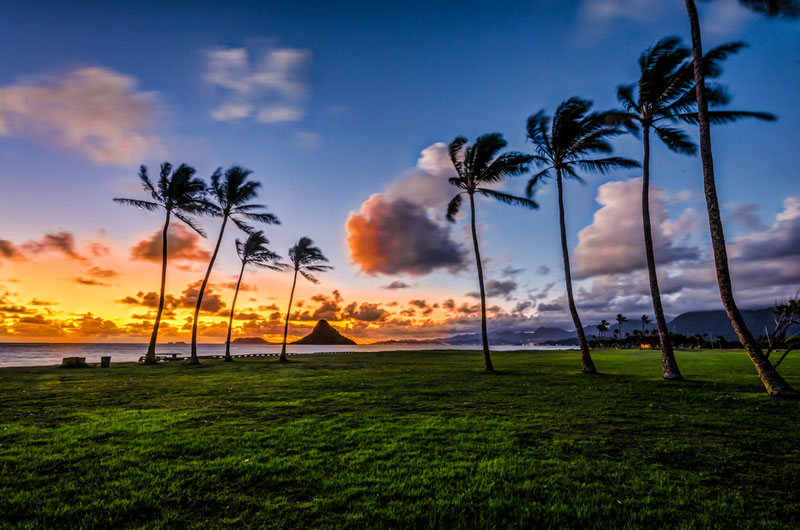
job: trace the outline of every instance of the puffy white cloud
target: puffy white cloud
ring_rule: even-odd
[[[602,206],[594,215],[592,224],[581,230],[578,235],[579,241],[572,258],[574,276],[579,279],[606,274],[628,273],[646,267],[641,207],[641,178],[610,182],[598,187],[597,202]],[[674,222],[670,221],[665,203],[666,191],[653,187],[650,194],[650,208],[654,250],[657,264],[664,265],[675,261],[698,259],[699,249],[686,245],[686,238],[692,225],[690,214],[686,214]]]
[[[252,117],[260,123],[277,123],[299,121],[304,115],[303,102],[309,92],[306,77],[312,53],[307,49],[287,48],[269,48],[263,51],[259,59],[251,58],[250,53],[246,48],[238,48],[217,48],[206,52],[207,70],[204,79],[207,83],[224,89],[227,93],[224,100],[211,114],[214,119],[222,121],[239,120]]]
[[[76,150],[96,162],[126,165],[140,162],[149,153],[162,151],[161,142],[152,131],[158,111],[155,94],[151,92],[138,92],[135,79],[109,69],[98,67],[76,69],[59,77],[39,79],[0,87],[0,135],[21,135],[44,139],[62,147]]]

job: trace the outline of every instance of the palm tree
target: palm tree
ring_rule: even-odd
[[[616,127],[609,125],[609,113],[590,112],[592,102],[574,97],[561,103],[557,109],[550,126],[550,118],[541,111],[529,117],[527,124],[527,137],[534,145],[536,152],[532,159],[542,170],[531,178],[526,191],[530,197],[536,185],[554,170],[556,178],[562,253],[568,302],[570,311],[581,349],[582,371],[586,373],[597,373],[590,355],[582,325],[574,302],[566,232],[563,193],[563,178],[572,178],[582,182],[575,169],[603,173],[613,169],[639,167],[637,162],[622,157],[586,158],[593,153],[612,153],[612,147],[608,139],[623,132]]]
[[[623,337],[622,332],[622,324],[628,321],[628,318],[627,318],[621,314],[617,314],[615,319],[618,325],[620,339]]]
[[[232,361],[230,350],[232,327],[235,307],[245,267],[249,264],[261,268],[278,271],[283,269],[286,265],[280,262],[280,256],[266,247],[269,243],[262,231],[256,231],[249,234],[247,239],[243,242],[237,238],[235,242],[237,252],[242,264],[236,285],[234,297],[231,306],[226,343],[225,361]]]
[[[190,215],[207,213],[205,200],[206,186],[202,179],[194,177],[195,169],[182,163],[174,172],[170,163],[165,162],[161,165],[158,183],[154,186],[149,177],[147,167],[142,165],[139,171],[139,178],[144,189],[151,197],[152,201],[135,199],[119,198],[112,199],[117,203],[137,207],[151,212],[163,207],[166,216],[162,232],[162,266],[159,305],[144,364],[157,364],[155,353],[158,332],[165,302],[165,289],[168,249],[168,230],[172,214],[203,237],[207,235]]]
[[[306,237],[302,237],[297,244],[290,248],[288,252],[290,264],[288,265],[294,270],[294,277],[286,316],[283,340],[279,361],[286,361],[286,349],[288,329],[294,292],[295,290],[298,273],[312,283],[317,283],[318,279],[310,273],[315,272],[324,272],[332,269],[333,267],[324,264],[329,261],[322,253],[318,247],[313,246],[313,241]]]
[[[646,325],[650,323],[651,321],[650,317],[648,315],[644,314],[645,315],[642,315],[640,319],[642,323],[642,335],[644,335],[646,330]]]
[[[668,334],[659,288],[653,245],[649,202],[650,180],[650,134],[651,128],[667,147],[674,152],[690,155],[696,154],[697,147],[682,130],[663,124],[677,121],[696,122],[696,103],[692,62],[685,60],[691,56],[691,51],[683,45],[678,37],[666,37],[641,54],[639,59],[640,77],[637,84],[620,85],[617,91],[617,97],[624,110],[616,117],[638,137],[640,127],[643,145],[642,212],[646,259],[653,307],[662,350],[662,372],[664,379],[682,379]],[[703,59],[708,69],[718,76],[721,71],[719,63],[742,47],[741,43],[731,43],[714,48]],[[752,117],[769,120],[775,117],[764,113],[725,110],[713,111],[711,115],[716,123],[724,123],[746,117]],[[725,105],[729,99],[725,90],[718,86],[707,86],[707,99],[712,106]]]
[[[701,158],[703,169],[704,189],[717,277],[722,302],[738,338],[745,348],[769,394],[776,397],[796,397],[800,396],[785,380],[768,360],[754,337],[747,327],[734,299],[724,234],[716,188],[711,141],[710,126],[714,121],[710,114],[705,81],[705,77],[715,72],[704,69],[700,25],[695,0],[685,0],[692,36],[693,72],[695,80],[695,94],[698,114],[696,122],[699,129]],[[740,0],[740,4],[771,17],[797,17],[800,13],[800,8],[797,2],[792,0]]]
[[[449,146],[450,159],[456,170],[458,176],[449,179],[450,183],[460,190],[449,202],[446,216],[449,221],[455,222],[455,216],[461,208],[462,194],[468,195],[470,206],[472,236],[478,275],[481,306],[481,329],[485,371],[493,371],[488,342],[485,292],[482,265],[476,228],[474,197],[476,193],[512,205],[522,206],[534,210],[539,206],[532,200],[507,194],[487,187],[499,183],[507,177],[521,175],[527,172],[532,156],[521,153],[511,152],[499,153],[508,144],[498,132],[479,136],[474,145],[469,146],[466,138],[459,136],[452,141]]]
[[[248,233],[252,230],[243,220],[250,220],[267,224],[281,224],[275,215],[263,211],[267,206],[249,203],[257,196],[257,191],[261,186],[261,182],[247,181],[252,172],[237,166],[232,166],[223,173],[221,168],[217,169],[212,176],[210,189],[213,202],[209,202],[207,207],[210,215],[223,218],[217,241],[198,294],[193,320],[190,364],[199,364],[197,349],[198,318],[204,293],[224,235],[226,224],[229,219],[244,232]]]

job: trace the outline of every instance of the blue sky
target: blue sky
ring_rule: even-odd
[[[381,292],[379,287],[397,279],[410,282],[423,296],[461,298],[476,284],[470,267],[455,276],[444,269],[425,276],[366,275],[353,264],[346,240],[348,216],[373,194],[382,192],[413,169],[422,150],[433,144],[494,131],[504,133],[512,149],[524,150],[525,117],[542,108],[551,112],[560,101],[575,94],[595,101],[598,108],[614,107],[616,85],[636,81],[638,53],[665,35],[688,37],[688,25],[681,1],[586,0],[573,2],[406,2],[399,4],[364,2],[202,2],[6,2],[0,10],[0,88],[46,84],[79,68],[102,68],[130,78],[158,112],[147,132],[158,144],[133,163],[99,162],[34,127],[21,126],[0,137],[2,234],[18,244],[60,230],[87,240],[105,229],[106,237],[129,245],[159,229],[160,218],[122,209],[109,201],[114,195],[136,195],[136,167],[140,162],[155,168],[162,159],[193,164],[204,177],[217,167],[236,163],[251,168],[264,185],[262,198],[285,223],[268,234],[278,250],[285,249],[302,234],[314,238],[337,266],[318,289],[349,291],[358,299],[391,299],[396,293]],[[780,115],[778,123],[740,123],[713,130],[720,200],[725,205],[749,204],[764,225],[770,225],[788,197],[800,195],[794,154],[800,116],[795,94],[800,78],[800,27],[797,23],[763,20],[738,10],[734,2],[718,1],[703,10],[706,47],[731,40],[745,40],[751,47],[728,61],[723,79],[733,94],[732,108],[770,111]],[[500,280],[502,266],[527,269],[515,276],[517,294],[497,301],[508,308],[553,281],[552,298],[562,292],[554,195],[547,189],[538,198],[542,209],[532,212],[483,203],[479,211],[490,276]],[[208,80],[210,51],[244,49],[251,69],[271,50],[302,50],[307,56],[299,76],[304,94],[288,97],[264,94],[244,97]],[[699,159],[673,155],[658,145],[653,152],[653,184],[666,190],[672,222],[685,215],[688,241],[702,249],[705,240]],[[588,176],[586,185],[568,183],[568,223],[571,248],[579,244],[578,232],[593,223],[599,185],[638,176],[636,171],[625,171],[603,177]],[[284,98],[302,117],[277,123],[263,123],[252,117],[222,121],[211,113],[236,97],[258,108]],[[634,138],[617,140],[618,153],[639,159],[641,148]],[[727,227],[732,238],[752,232],[755,224],[732,220]],[[236,270],[236,259],[229,253],[219,262],[222,270]],[[525,179],[511,182],[507,189],[521,194]],[[700,297],[696,306],[713,307],[713,297]],[[672,312],[691,307],[688,296]],[[534,273],[541,265],[551,269],[548,275]],[[457,226],[451,236],[462,238]]]

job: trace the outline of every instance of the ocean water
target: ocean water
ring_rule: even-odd
[[[87,363],[99,363],[101,356],[111,356],[111,362],[135,362],[146,353],[147,344],[87,343],[0,343],[0,367],[47,365],[61,365],[61,358],[74,356],[85,357]],[[287,354],[306,354],[330,352],[354,352],[453,349],[451,350],[471,350],[480,349],[480,345],[460,345],[456,346],[438,345],[395,344],[391,345],[335,345],[327,346],[293,345],[287,346]],[[281,345],[277,344],[231,344],[231,355],[250,354],[279,353]],[[168,355],[173,353],[186,357],[190,352],[190,344],[160,344],[155,352],[159,355]],[[224,344],[198,344],[198,355],[223,355],[225,351]],[[494,351],[512,350],[547,350],[564,349],[564,347],[546,346],[491,346]]]

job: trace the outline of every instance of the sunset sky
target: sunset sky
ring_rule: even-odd
[[[140,163],[155,172],[162,161],[191,164],[205,180],[219,166],[244,165],[263,185],[259,199],[283,224],[264,228],[274,250],[282,254],[301,236],[311,237],[336,267],[316,284],[299,282],[291,335],[303,336],[318,319],[327,318],[360,343],[387,338],[430,338],[478,331],[475,265],[465,221],[450,226],[444,219],[445,205],[454,193],[446,179],[453,173],[445,147],[455,136],[502,132],[513,150],[531,150],[523,135],[526,117],[543,108],[551,114],[560,101],[574,95],[594,100],[598,110],[616,106],[616,86],[637,80],[637,55],[664,35],[689,36],[683,2],[676,0],[611,0],[500,2],[204,2],[37,2],[10,1],[0,11],[0,341],[140,341],[149,337],[159,283],[161,212],[150,213],[112,203],[114,197],[146,198],[136,178]],[[774,112],[777,123],[743,122],[713,129],[717,176],[737,297],[742,308],[764,307],[800,289],[800,183],[796,160],[800,122],[800,24],[759,19],[726,0],[702,7],[705,47],[740,39],[751,46],[726,62],[723,80],[733,96],[731,108]],[[586,326],[623,312],[633,318],[652,312],[642,245],[638,171],[627,170],[567,184],[567,221],[579,311]],[[490,330],[532,330],[544,324],[572,329],[565,303],[553,182],[535,196],[541,207],[536,212],[480,201],[478,212],[490,301]],[[689,310],[721,308],[710,256],[699,158],[672,154],[657,143],[653,148],[653,221],[665,308],[670,317]],[[205,241],[178,223],[172,229],[167,310],[160,339],[189,340],[191,310],[219,225],[215,219],[202,219],[210,237]],[[292,274],[248,269],[237,307],[236,335],[277,338],[288,298]],[[212,277],[201,325],[203,341],[222,341],[239,265],[234,249],[235,229],[229,229]],[[641,159],[641,146],[634,137],[616,139],[617,154]],[[525,177],[510,181],[505,190],[522,195]]]

